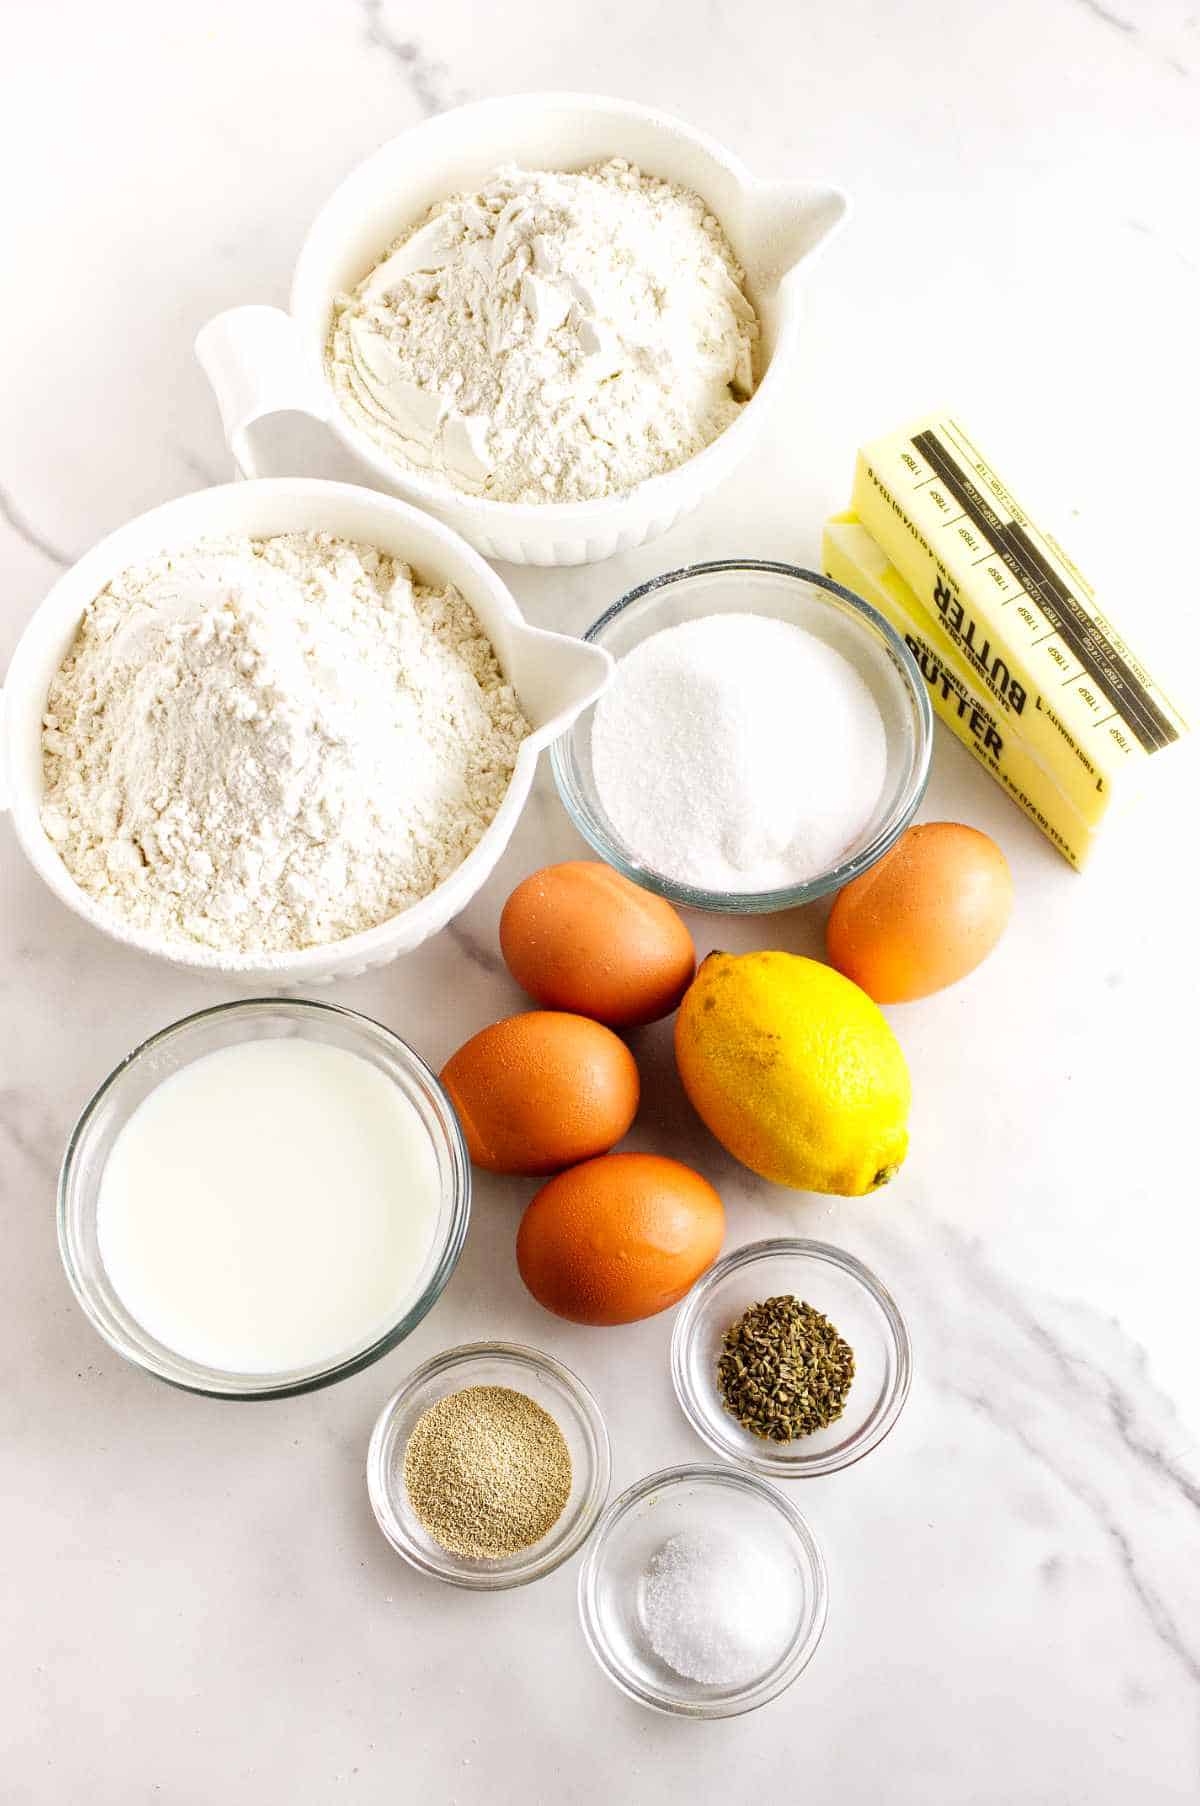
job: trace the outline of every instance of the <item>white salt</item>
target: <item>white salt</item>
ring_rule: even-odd
[[[772,890],[807,881],[837,864],[870,825],[886,781],[887,749],[883,721],[866,681],[840,652],[793,623],[751,614],[713,614],[653,634],[624,657],[594,714],[591,759],[600,802],[615,831],[643,863],[668,878],[704,889],[741,892]]]
[[[703,1684],[729,1688],[751,1684],[775,1664],[784,1653],[796,1626],[795,1584],[778,1553],[744,1536],[713,1528],[673,1535],[654,1552],[642,1575],[638,1605],[643,1630],[653,1651],[679,1675]]]

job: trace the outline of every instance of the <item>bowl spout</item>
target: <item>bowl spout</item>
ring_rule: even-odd
[[[782,181],[755,185],[751,198],[750,238],[756,245],[759,271],[773,283],[782,281],[827,241],[849,213],[849,198],[837,188],[818,184]]]
[[[514,685],[534,730],[532,739],[539,748],[548,744],[572,723],[578,714],[598,698],[612,674],[614,661],[608,651],[573,637],[525,626],[512,633],[506,648],[497,640],[501,662]]]

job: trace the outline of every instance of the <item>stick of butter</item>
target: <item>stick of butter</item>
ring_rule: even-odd
[[[1102,820],[1116,783],[1187,729],[1180,715],[1097,607],[1091,587],[1059,547],[1021,509],[956,420],[938,413],[859,452],[852,495],[853,511],[915,594],[918,604],[941,625],[1004,715],[1090,827]]]
[[[906,642],[925,680],[935,713],[1075,869],[1082,869],[1093,846],[1094,833],[1015,732],[939,623],[922,609],[917,598],[852,512],[833,517],[824,526],[821,563],[825,574],[878,609]]]

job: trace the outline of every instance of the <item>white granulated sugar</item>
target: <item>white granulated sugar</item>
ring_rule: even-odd
[[[794,624],[757,615],[727,613],[708,616],[655,633],[622,658],[609,688],[596,706],[591,739],[593,770],[600,802],[617,833],[644,863],[666,877],[704,889],[733,892],[766,891],[804,882],[833,866],[866,828],[880,800],[886,776],[887,748],[882,718],[865,680],[838,651]]]
[[[129,568],[93,600],[49,693],[43,731],[43,825],[76,883],[127,923],[161,937],[232,951],[290,950],[330,942],[376,925],[430,893],[470,852],[499,809],[528,725],[473,612],[457,591],[422,587],[405,565],[372,548],[317,532],[206,543]]]
[[[782,1656],[795,1629],[798,1603],[794,1575],[771,1546],[758,1546],[749,1535],[709,1528],[674,1534],[655,1551],[642,1574],[637,1605],[643,1630],[653,1652],[679,1675],[702,1684],[727,1688],[749,1685],[768,1671]]]
[[[718,222],[695,193],[647,176],[620,159],[575,174],[505,168],[477,192],[443,200],[373,268],[352,296],[338,298],[327,354],[330,376],[346,414],[395,460],[464,490],[504,502],[566,502],[614,495],[686,461],[728,428],[752,392],[758,326],[739,265]]]

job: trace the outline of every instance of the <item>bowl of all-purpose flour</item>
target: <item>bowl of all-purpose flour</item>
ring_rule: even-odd
[[[33,618],[13,657],[3,695],[0,774],[23,851],[60,899],[114,938],[182,964],[274,983],[312,982],[358,972],[417,946],[461,909],[496,865],[528,795],[538,754],[604,686],[611,660],[599,649],[527,626],[505,586],[474,552],[439,522],[393,499],[345,485],[286,478],[216,488],[169,503],[112,534],[60,579]]]
[[[798,339],[800,268],[845,214],[844,196],[820,182],[758,182],[724,149],[680,122],[630,103],[586,95],[536,94],[483,102],[433,118],[385,146],[346,179],[318,215],[299,257],[289,314],[263,307],[235,308],[207,325],[196,348],[217,393],[231,446],[244,474],[268,474],[288,452],[278,434],[280,414],[315,416],[328,430],[327,450],[372,482],[434,511],[490,557],[561,565],[603,558],[664,531],[722,480],[751,447]]]
[[[551,762],[564,806],[591,846],[626,876],[676,903],[726,913],[761,913],[793,907],[840,888],[882,856],[912,821],[924,792],[932,750],[932,712],[914,659],[890,626],[867,604],[827,579],[794,567],[762,561],[721,561],[669,573],[630,592],[593,625],[586,638],[613,654],[617,669],[604,694],[554,745]]]

